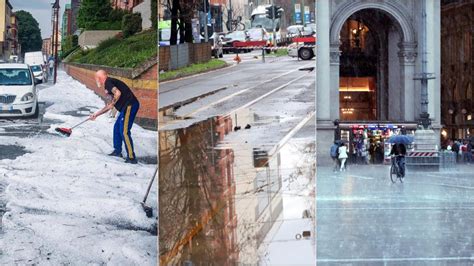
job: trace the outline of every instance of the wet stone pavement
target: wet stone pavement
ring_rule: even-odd
[[[408,172],[403,184],[401,183],[392,184],[389,177],[389,167],[384,165],[358,166],[352,165],[347,172],[333,174],[331,167],[317,167],[317,222],[317,265],[474,265],[474,165],[458,165],[454,171],[446,172]]]

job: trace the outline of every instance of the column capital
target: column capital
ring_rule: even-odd
[[[416,60],[417,54],[417,50],[416,52],[417,45],[416,43],[408,42],[404,42],[397,44],[400,49],[398,53],[399,58],[402,65],[414,65]]]
[[[330,64],[333,65],[339,65],[340,63],[340,57],[341,53],[340,49],[340,45],[339,43],[335,44],[333,42],[330,46]]]

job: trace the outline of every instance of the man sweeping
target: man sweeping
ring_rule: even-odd
[[[100,70],[95,73],[95,78],[98,88],[102,88],[105,89],[105,93],[113,97],[112,101],[103,108],[90,116],[90,120],[94,120],[99,116],[106,113],[114,107],[119,111],[119,115],[114,125],[113,139],[114,151],[108,155],[112,156],[122,157],[122,143],[125,144],[127,155],[125,162],[128,163],[136,164],[137,162],[134,151],[132,138],[131,137],[131,130],[134,120],[139,108],[139,102],[128,86],[123,82],[117,79],[109,77],[104,70]]]

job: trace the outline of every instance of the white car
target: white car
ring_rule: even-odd
[[[10,64],[0,64],[0,117],[37,117],[39,112],[36,84],[38,83],[34,78],[33,74],[30,68],[27,64]]]
[[[43,69],[42,65],[30,65],[31,70],[36,80],[40,81],[40,83],[48,81],[47,80],[47,78],[46,74]]]

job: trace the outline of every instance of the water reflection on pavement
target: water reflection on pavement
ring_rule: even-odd
[[[292,247],[296,253],[303,252],[303,263],[310,264],[315,261],[314,246],[314,124],[302,128],[310,128],[305,136],[292,135],[286,140],[261,137],[265,131],[263,125],[268,130],[270,124],[274,124],[278,117],[261,117],[247,110],[224,117],[214,117],[186,128],[159,132],[160,145],[159,201],[160,211],[160,264],[165,265],[173,265],[187,263],[194,265],[222,265],[272,263]]]

